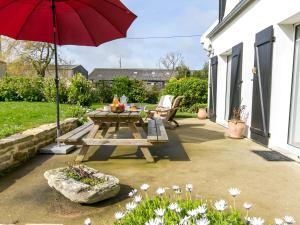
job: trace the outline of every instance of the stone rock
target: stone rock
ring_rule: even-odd
[[[104,174],[96,170],[86,166],[81,166],[84,170],[88,172],[92,172],[95,177],[99,178],[103,178],[106,180],[102,183],[94,186],[79,182],[71,178],[68,178],[65,172],[67,167],[60,168],[46,171],[44,174],[44,176],[48,181],[49,186],[55,189],[67,198],[73,202],[91,204],[107,199],[111,198],[117,195],[120,190],[119,179],[113,176]]]

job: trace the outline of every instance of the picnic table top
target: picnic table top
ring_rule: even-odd
[[[102,110],[96,110],[87,114],[88,117],[93,118],[111,118],[118,117],[135,118],[140,118],[142,110],[132,111],[125,111],[121,113],[115,113]]]

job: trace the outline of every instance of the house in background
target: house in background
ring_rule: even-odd
[[[72,77],[77,73],[81,73],[82,75],[88,79],[88,71],[81,65],[59,65],[58,68],[60,78],[63,78],[68,79]],[[49,65],[47,70],[46,73],[46,77],[49,76],[50,76],[54,77],[55,71],[54,65]]]
[[[0,60],[0,78],[4,76],[6,74],[7,66],[6,62]]]
[[[222,125],[227,126],[227,121],[231,118],[233,109],[242,105],[247,105],[248,117],[246,122],[248,126],[245,135],[253,140],[276,150],[288,152],[300,155],[300,0],[219,0],[219,17],[217,22],[209,28],[202,38],[202,42],[210,57],[210,71],[209,80],[210,84],[209,99],[209,107],[210,119]]]
[[[89,75],[89,80],[93,81],[94,82],[102,81],[106,81],[110,83],[111,84],[114,78],[120,76],[126,76],[130,78],[131,79],[136,79],[142,81],[147,87],[156,85],[155,86],[160,89],[164,87],[167,81],[172,77],[171,73],[167,70],[159,69],[120,69],[100,68],[95,68]]]

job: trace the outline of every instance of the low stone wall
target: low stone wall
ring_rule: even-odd
[[[56,124],[53,123],[39,126],[39,127],[27,130],[21,133],[16,134],[5,138],[0,140],[0,172],[2,172],[13,167],[15,167],[26,161],[34,156],[40,148],[46,146],[51,143],[55,142],[56,136]],[[74,118],[69,118],[71,119],[67,119],[61,123],[61,133],[63,134],[68,132],[72,130],[77,127],[78,120]]]

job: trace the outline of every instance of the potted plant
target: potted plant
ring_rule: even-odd
[[[228,121],[229,131],[229,137],[236,139],[240,139],[244,138],[244,133],[246,125],[244,120],[243,117],[245,110],[246,106],[244,105],[242,105],[242,106],[234,108],[232,118]]]
[[[193,105],[191,109],[193,112],[197,112],[197,118],[200,120],[205,120],[207,117],[207,104],[198,103],[196,104],[194,106]]]
[[[206,108],[199,108],[198,111],[197,115],[198,119],[203,120],[205,120],[207,117],[207,112]]]

